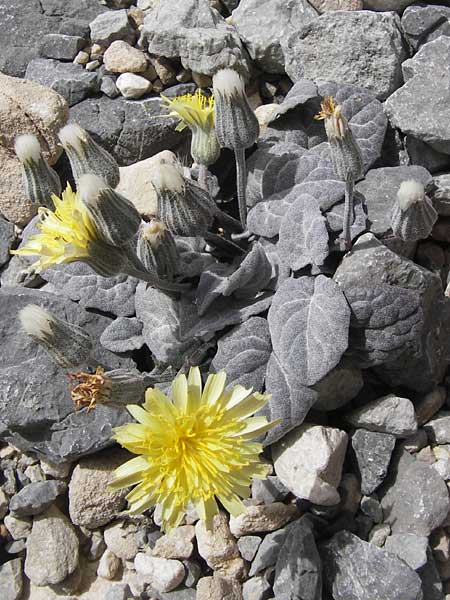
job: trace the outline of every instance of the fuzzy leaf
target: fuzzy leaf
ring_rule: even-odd
[[[296,372],[299,383],[309,386],[315,384],[337,365],[348,344],[348,333],[350,317],[350,309],[345,298],[338,285],[323,275],[316,277],[303,277],[285,280],[275,294],[268,316],[273,348],[282,368],[289,374]]]
[[[281,222],[278,246],[281,260],[294,270],[298,270],[309,264],[322,265],[329,253],[328,244],[328,234],[326,226],[326,222],[315,199],[307,194],[301,194],[287,210]]]
[[[136,318],[120,317],[116,319],[105,329],[100,338],[101,344],[110,351],[120,353],[140,349],[145,343],[142,337],[143,324]]]
[[[227,385],[233,385],[240,384],[247,388],[252,388],[256,391],[262,392],[266,368],[271,352],[271,344],[268,324],[266,319],[259,317],[252,317],[247,321],[237,326],[219,340],[217,352],[211,364],[212,371],[217,372],[224,369],[227,374]]]

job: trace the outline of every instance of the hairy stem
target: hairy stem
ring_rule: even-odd
[[[206,165],[200,164],[198,166],[198,183],[204,190],[209,191],[208,186],[207,180],[208,178],[208,168]]]
[[[351,174],[349,174],[346,179],[345,192],[344,217],[343,220],[343,236],[345,244],[346,250],[350,250],[352,245],[351,229],[354,219],[354,205],[353,201],[354,197],[354,182],[353,178]]]
[[[237,190],[238,198],[240,219],[243,229],[245,229],[247,217],[246,194],[246,176],[245,153],[245,148],[234,148],[236,163]]]

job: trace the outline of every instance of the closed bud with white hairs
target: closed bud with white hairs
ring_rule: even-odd
[[[172,234],[186,237],[201,236],[205,234],[212,224],[217,208],[209,193],[191,180],[183,176],[181,166],[176,163],[165,162],[151,175],[151,181],[157,193],[157,210],[159,218]]]
[[[85,363],[88,359],[93,348],[91,337],[80,327],[56,317],[49,311],[37,305],[29,304],[19,311],[19,317],[23,330],[36,342],[43,346],[55,363],[65,369],[70,369]]]
[[[35,204],[49,208],[53,208],[52,195],[60,196],[61,190],[61,183],[58,175],[50,166],[43,156],[39,142],[35,135],[25,134],[17,137],[15,141],[15,152],[21,163],[22,169],[22,184],[26,195]]]
[[[397,193],[397,197],[391,212],[391,226],[395,236],[405,241],[415,241],[427,238],[430,234],[437,219],[438,215],[430,199],[426,194],[422,183],[415,180],[407,180],[402,182]]]
[[[115,246],[123,246],[137,233],[141,219],[139,214],[133,204],[126,198],[111,188],[99,177],[93,174],[87,174],[80,177],[78,184],[78,194],[80,199],[86,207],[89,215],[100,239],[106,243]]]
[[[139,231],[137,246],[137,255],[142,263],[149,272],[156,273],[160,279],[173,279],[176,273],[178,264],[179,256],[173,235],[161,221],[154,219],[150,222],[141,224]]]
[[[93,140],[88,132],[75,123],[71,123],[62,128],[59,133],[59,138],[63,147],[67,154],[70,162],[75,181],[78,183],[79,178],[85,174],[95,174],[103,179],[110,187],[115,188],[119,182],[120,176],[119,167],[116,161],[109,153]]]

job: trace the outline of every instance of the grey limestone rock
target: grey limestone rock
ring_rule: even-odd
[[[214,373],[224,369],[227,374],[227,385],[239,384],[257,391],[262,391],[263,387],[267,364],[271,353],[271,345],[269,329],[266,319],[259,317],[253,317],[237,326],[219,340],[217,352],[211,364]]]
[[[439,571],[431,549],[429,546],[427,549],[427,562],[425,566],[421,568],[418,572],[421,578],[424,595],[424,600],[443,600],[445,597],[443,593],[443,585]]]
[[[366,206],[369,223],[368,230],[377,236],[383,236],[389,233],[391,228],[390,216],[390,212],[396,201],[396,196],[401,183],[407,180],[414,180],[420,182],[426,187],[432,183],[432,175],[424,167],[412,165],[411,166],[386,167],[375,169],[371,169],[367,174],[364,180],[360,181],[355,187],[356,193],[361,195]]]
[[[387,597],[391,600],[422,600],[421,579],[408,565],[398,558],[373,544],[364,541],[348,531],[340,531],[329,541],[320,547],[320,552],[323,563],[326,586],[335,600],[376,600]]]
[[[431,199],[432,199],[433,205],[437,211],[441,216],[450,216],[450,173],[446,172],[435,176],[430,191],[428,192]]]
[[[430,440],[435,444],[450,444],[450,411],[441,411],[435,415],[432,419],[425,423],[424,428]]]
[[[45,481],[33,482],[26,485],[16,494],[11,498],[9,508],[13,515],[20,517],[29,516],[39,514],[47,510],[57,497],[63,493],[66,489],[66,483],[56,480]]]
[[[292,524],[290,524],[285,527],[271,533],[268,533],[263,539],[259,546],[250,568],[249,575],[251,577],[257,574],[267,568],[275,565],[281,549],[285,541]]]
[[[120,317],[133,315],[135,310],[134,301],[134,294],[139,280],[122,274],[112,277],[103,277],[94,272],[91,267],[81,261],[57,266],[43,272],[42,277],[57,288],[58,292],[77,302],[85,308],[94,308],[106,313],[111,313]]]
[[[358,429],[352,436],[351,441],[356,458],[358,468],[361,479],[361,491],[365,494],[370,494],[377,489],[386,477],[392,453],[394,449],[396,440],[394,436],[390,434],[373,432],[362,429]]]
[[[132,41],[134,37],[134,31],[128,17],[126,9],[101,13],[90,24],[91,39],[93,43],[97,43],[106,47],[110,45],[113,41],[120,40]]]
[[[142,335],[143,324],[135,317],[130,318],[124,317],[118,317],[104,330],[100,338],[101,345],[113,352],[121,353],[139,349],[143,346],[144,342]]]
[[[282,501],[290,494],[289,490],[280,480],[276,475],[270,475],[264,480],[253,480],[251,485],[252,497],[255,501],[264,503],[265,504],[270,504],[277,501]]]
[[[272,587],[267,579],[262,576],[251,578],[243,582],[242,590],[242,594],[243,600],[265,600],[270,598],[272,593]]]
[[[416,535],[411,533],[406,533],[402,534],[394,534],[388,537],[384,547],[386,551],[393,553],[409,565],[412,569],[417,570],[422,568],[427,562],[427,556],[428,538],[425,536]]]
[[[372,431],[391,434],[397,437],[407,437],[414,434],[417,430],[417,421],[414,409],[414,406],[410,400],[390,393],[389,395],[378,398],[347,414],[346,418],[353,426],[362,428]]]
[[[10,249],[11,249],[16,238],[15,229],[13,224],[0,217],[0,267],[1,267],[10,260],[11,256],[9,253]]]
[[[325,377],[314,385],[314,389],[318,392],[318,399],[314,406],[315,409],[325,412],[335,410],[344,406],[358,395],[364,384],[362,373],[360,369],[350,367],[339,364],[325,376]]]
[[[4,600],[19,600],[22,594],[23,584],[23,575],[22,558],[16,558],[9,561],[0,566],[0,597]]]
[[[409,159],[411,164],[422,166],[432,173],[438,173],[443,171],[447,171],[450,167],[450,155],[437,151],[428,144],[410,135],[405,135],[405,144]]]
[[[380,100],[384,100],[402,84],[401,64],[407,57],[407,47],[401,31],[400,20],[398,16],[388,12],[379,14],[367,11],[337,11],[323,14],[292,33],[281,41],[285,57],[287,74],[295,81],[300,78],[308,78],[315,81],[324,79],[344,83],[360,85],[374,92]]]
[[[308,518],[304,516],[288,527],[288,531],[277,558],[273,589],[276,597],[288,600],[322,600],[322,562],[315,542],[312,525]]]
[[[443,35],[450,36],[450,7],[445,6],[443,2],[441,6],[421,5],[407,7],[403,14],[401,19],[402,27],[407,38],[412,47],[417,51],[422,45]]]
[[[391,527],[393,533],[411,533],[422,536],[428,536],[432,530],[439,526],[447,516],[450,506],[449,496],[446,484],[433,467],[413,458],[406,452],[399,451],[392,460],[389,476],[378,493],[381,499],[385,520]]]
[[[100,82],[97,74],[86,70],[80,65],[72,63],[67,63],[59,62],[53,59],[38,58],[31,61],[26,69],[25,78],[39,83],[54,90],[67,100],[69,106],[73,106],[88,97],[98,92],[100,86]]]
[[[439,152],[450,154],[450,90],[446,83],[450,75],[449,61],[442,58],[450,56],[450,37],[442,36],[424,45],[414,57],[406,61],[402,66],[405,80],[405,84],[387,99],[385,106],[386,113],[392,125],[398,128],[405,134],[410,135],[426,143]]]
[[[53,34],[48,34],[43,37],[40,44],[40,52],[43,57],[61,60],[62,61],[73,61],[79,51],[87,44],[83,37],[72,35],[66,35],[59,33],[51,33]]]
[[[174,130],[173,120],[160,118],[161,110],[159,97],[136,101],[130,101],[123,98],[114,99],[103,96],[99,98],[88,98],[70,109],[70,120],[76,122],[90,133],[96,142],[101,144],[107,151],[111,153],[121,166],[129,165],[154,155],[163,150],[174,148],[183,139],[183,135]]]
[[[283,0],[241,0],[237,9],[233,11],[233,22],[241,39],[245,45],[251,57],[262,70],[271,73],[284,73],[284,56],[281,46],[281,41],[290,33],[302,27],[318,15],[317,11],[305,0],[295,0],[287,3]]]
[[[414,2],[416,0],[363,0],[363,4],[365,9],[369,9],[379,11],[394,11],[401,12],[405,8]]]
[[[240,554],[245,561],[251,562],[254,558],[259,546],[261,543],[261,537],[254,535],[248,535],[242,537],[238,539],[237,543]]]
[[[126,422],[129,418],[124,408],[102,404],[88,414],[85,410],[76,411],[69,390],[66,373],[52,362],[45,351],[23,332],[17,321],[17,312],[27,304],[36,303],[50,310],[58,317],[81,326],[97,340],[107,325],[112,322],[109,318],[90,313],[71,301],[50,293],[18,287],[1,287],[0,292],[0,329],[2,333],[2,366],[0,370],[0,405],[1,409],[0,428],[0,437],[25,451],[35,452],[55,463],[72,460],[111,444],[111,428]],[[97,343],[94,349],[95,359],[101,364],[110,369],[131,366],[131,359],[125,356],[119,357],[103,348]]]
[[[207,0],[186,0],[175,5],[169,0],[161,0],[157,7],[145,17],[141,39],[141,43],[150,53],[169,58],[181,57],[181,62],[184,68],[206,75],[212,75],[221,68],[234,68],[247,72],[247,67],[245,52],[235,29],[225,21],[219,13],[213,10]]]

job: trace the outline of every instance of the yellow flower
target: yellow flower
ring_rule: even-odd
[[[39,255],[38,259],[33,266],[34,270],[38,272],[54,265],[80,260],[86,260],[89,256],[89,246],[92,241],[97,239],[94,227],[85,207],[68,183],[66,190],[62,194],[62,199],[52,194],[52,198],[55,208],[54,212],[44,207],[39,207],[38,212],[41,222],[36,225],[41,231],[40,233],[30,236],[25,246],[10,253],[26,256]]]
[[[143,406],[129,405],[128,410],[138,422],[119,427],[114,430],[116,441],[131,452],[138,455],[117,469],[110,489],[116,490],[137,484],[127,497],[130,507],[130,514],[140,513],[158,504],[162,510],[162,528],[167,531],[179,525],[189,505],[193,505],[202,519],[210,526],[212,518],[218,511],[216,499],[235,517],[245,509],[240,499],[249,496],[251,478],[265,479],[268,467],[259,461],[262,444],[249,441],[272,428],[277,422],[268,423],[266,417],[250,417],[267,403],[268,397],[236,385],[232,389],[225,391],[226,373],[222,371],[209,376],[203,391],[200,370],[196,367],[190,369],[189,376],[177,375],[172,384],[173,403],[158,389],[148,388]]]
[[[213,96],[206,97],[199,88],[194,94],[187,94],[171,99],[160,94],[166,104],[165,108],[169,108],[171,112],[167,116],[176,117],[181,120],[176,127],[176,131],[181,131],[188,127],[192,130],[199,128],[205,131],[211,131],[214,127],[214,100]]]

